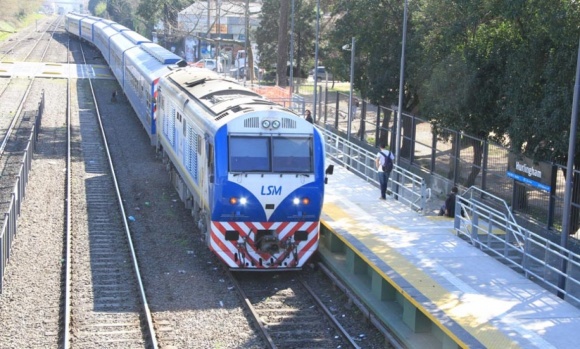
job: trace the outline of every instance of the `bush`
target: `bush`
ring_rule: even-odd
[[[262,78],[261,82],[264,84],[275,83],[276,79],[276,72],[274,71],[267,71],[269,72],[265,72],[262,76]]]

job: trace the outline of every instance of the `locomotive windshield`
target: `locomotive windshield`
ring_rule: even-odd
[[[256,137],[230,136],[229,141],[229,168],[230,172],[255,172],[294,173],[309,173],[313,172],[312,145],[312,137]]]

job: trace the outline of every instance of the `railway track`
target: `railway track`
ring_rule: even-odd
[[[304,280],[296,273],[285,273],[267,274],[249,273],[229,274],[232,282],[243,299],[246,306],[254,318],[269,348],[360,348],[353,339],[333,316],[329,310],[320,300]]]
[[[61,338],[63,348],[127,348],[131,347],[156,348],[157,343],[129,229],[111,157],[100,118],[98,103],[90,80],[86,79],[68,83],[68,146],[66,186],[66,230],[65,281],[63,287],[65,297]],[[76,101],[73,108],[72,100]]]
[[[142,316],[138,283],[134,273],[130,244],[127,239],[125,222],[122,211],[118,204],[114,177],[104,145],[99,124],[96,118],[95,104],[87,82],[83,81],[78,83],[79,91],[73,93],[79,102],[79,110],[71,110],[71,127],[70,140],[72,145],[70,151],[70,157],[81,161],[70,161],[70,173],[66,181],[71,184],[69,201],[72,207],[86,207],[86,210],[71,210],[69,214],[70,218],[70,230],[66,233],[71,237],[66,261],[70,268],[70,290],[69,295],[70,311],[67,315],[70,323],[70,344],[74,348],[109,347],[146,347],[146,339],[141,329]]]
[[[11,40],[0,46],[0,61],[41,61],[45,56],[52,41],[54,33],[57,32],[62,24],[63,18],[61,15],[51,20],[47,19],[41,21],[34,26],[29,26],[19,33]],[[41,45],[44,41],[47,45]]]
[[[25,105],[29,104],[29,97],[39,101],[39,95],[30,95],[35,82],[35,78],[20,78],[6,77],[0,79],[0,189],[0,209],[5,209],[9,201],[5,198],[10,197],[19,166],[19,162],[32,129],[32,124],[36,122],[36,115],[31,111],[25,109]],[[50,49],[54,32],[58,31],[63,18],[57,18],[51,21],[43,21],[43,27],[41,36],[36,30],[29,28],[23,33],[19,40],[15,40],[3,46],[0,52],[0,58],[10,61],[21,57],[25,60],[44,60],[49,52],[67,59],[56,48]],[[45,45],[39,44],[45,40]]]

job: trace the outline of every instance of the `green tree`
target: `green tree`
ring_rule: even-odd
[[[578,48],[580,11],[577,5],[565,0],[546,3],[542,1],[534,0],[525,2],[516,7],[505,5],[502,13],[512,29],[514,39],[512,49],[506,57],[506,69],[502,83],[503,93],[507,98],[501,100],[502,113],[511,120],[508,131],[511,147],[516,151],[538,160],[552,160],[564,164],[567,158],[570,120]],[[580,153],[576,152],[575,167],[579,165]]]
[[[177,20],[179,12],[194,2],[190,0],[141,0],[137,8],[137,14],[140,18],[140,20],[144,22],[149,30],[152,30],[159,21],[163,22],[165,28],[177,28],[178,26]]]
[[[290,1],[280,1],[279,13],[278,44],[277,66],[276,70],[277,74],[277,85],[284,87],[288,86],[288,81],[286,72],[287,68],[289,40],[289,30],[288,21],[290,14]]]
[[[363,99],[367,99],[376,104],[389,106],[398,103],[400,77],[401,41],[403,30],[403,1],[397,0],[340,0],[334,3],[331,22],[336,24],[329,31],[328,40],[322,40],[322,58],[326,65],[342,80],[349,81],[350,71],[351,52],[341,48],[345,45],[351,43],[351,37],[356,40],[353,88],[358,91]],[[403,110],[408,111],[414,110],[418,101],[414,87],[407,80],[404,87]],[[404,123],[403,134],[410,134],[412,125]],[[408,36],[412,37],[413,30],[412,21],[408,22]],[[387,144],[384,131],[380,138],[379,142]],[[413,48],[408,43],[406,52],[413,52]],[[411,65],[407,59],[407,71]],[[384,129],[389,125],[383,125]]]
[[[403,11],[402,0],[341,0],[335,6],[332,16],[337,19],[334,28],[330,30],[328,40],[323,46],[323,55],[327,65],[343,80],[349,81],[351,53],[341,48],[346,44],[350,44],[353,36],[356,41],[354,73],[354,88],[360,92],[363,98],[382,105],[392,105],[398,98],[398,91],[400,64]]]
[[[522,153],[537,160],[552,161],[563,164],[567,161],[571,111],[578,47],[580,13],[577,4],[566,1],[555,1],[548,3],[535,0],[523,3],[516,7],[506,6],[502,7],[504,17],[513,29],[515,39],[512,51],[506,56],[507,66],[503,84],[506,98],[502,100],[503,112],[511,121],[508,131],[511,147],[515,153]],[[576,232],[580,224],[580,212],[576,206],[572,206],[570,233]],[[576,173],[573,179],[572,201],[576,203],[580,202],[580,179]],[[576,151],[573,161],[575,169],[580,168],[580,152]],[[576,141],[576,150],[580,145],[577,136]],[[522,193],[519,197],[525,197]]]
[[[308,65],[309,61],[313,58],[315,50],[315,41],[316,37],[315,26],[316,15],[315,8],[314,1],[298,0],[295,2],[294,35],[294,57],[296,70],[294,72],[293,76],[305,78],[307,77]]]
[[[106,2],[102,1],[99,2],[94,5],[94,8],[90,9],[90,12],[94,14],[94,15],[102,18],[104,17],[108,17],[107,9],[107,5]]]
[[[294,57],[298,75],[303,75],[305,70],[304,68],[314,55],[314,49],[315,31],[314,26],[315,20],[314,1],[310,0],[295,0],[294,17]],[[262,67],[272,67],[277,66],[279,50],[278,38],[279,28],[280,0],[264,0],[260,17],[260,25],[256,32],[256,40],[260,53]],[[287,15],[290,22],[292,13],[291,8]],[[290,51],[290,44],[288,39],[286,52]],[[288,24],[287,33],[291,30],[290,24]],[[292,1],[288,0],[290,6]],[[285,63],[283,68],[286,69]],[[297,76],[296,71],[294,76]]]
[[[555,1],[548,3],[539,0],[510,2],[482,1],[456,1],[430,0],[423,3],[420,19],[416,24],[418,38],[422,38],[421,46],[423,53],[420,64],[422,75],[415,75],[416,83],[420,85],[421,113],[433,120],[435,125],[455,129],[483,138],[490,138],[508,145],[517,153],[521,152],[535,159],[563,161],[567,153],[567,137],[561,137],[568,132],[579,32],[577,24],[579,17],[578,6],[566,1]]]
[[[262,6],[262,11],[259,17],[260,19],[260,25],[256,32],[256,40],[260,54],[260,59],[263,67],[267,67],[269,68],[276,65],[277,59],[277,46],[278,38],[277,40],[278,28],[278,16],[275,16],[279,7],[279,0],[264,0]]]
[[[502,142],[510,121],[502,113],[498,102],[502,99],[501,84],[505,70],[505,52],[509,52],[512,38],[509,26],[505,26],[500,17],[493,1],[454,1],[431,0],[425,1],[417,18],[421,19],[420,23],[416,23],[415,43],[424,53],[420,58],[418,65],[422,67],[421,75],[411,75],[419,89],[418,94],[421,99],[421,114],[430,119],[443,138],[448,138],[451,134],[444,132],[444,128],[462,131],[470,135],[474,135],[481,139],[494,139]],[[471,171],[464,186],[472,186],[479,172],[483,156],[483,143],[471,143],[474,155]],[[452,154],[460,143],[453,139]],[[454,178],[455,174],[450,171],[447,178]]]

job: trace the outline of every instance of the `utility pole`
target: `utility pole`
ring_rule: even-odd
[[[294,93],[293,72],[294,66],[294,28],[295,18],[294,20],[295,14],[295,0],[292,0],[291,19],[291,34],[290,55],[290,83],[289,81],[290,89],[290,98],[292,98],[292,94]]]
[[[404,83],[404,75],[405,53],[406,40],[407,24],[407,16],[408,2],[409,1],[405,0],[404,5],[403,37],[402,40],[402,49],[400,67],[399,99],[398,100],[396,132],[395,143],[396,141],[395,150],[395,163],[398,167],[400,163],[401,139],[401,127],[402,111]]]
[[[353,112],[353,93],[354,71],[355,45],[356,45],[355,37],[352,37],[352,42],[350,48],[351,53],[350,74],[350,83],[349,98],[349,102],[348,106],[349,108],[348,113],[347,136],[347,142],[350,142],[351,126],[354,117]],[[349,149],[350,151],[350,146]]]
[[[313,112],[313,118],[315,124],[317,121],[317,97],[318,93],[317,88],[317,84],[318,62],[319,40],[320,16],[320,0],[317,0],[316,23],[316,27],[315,50],[315,62],[313,78],[314,80],[314,89]]]

